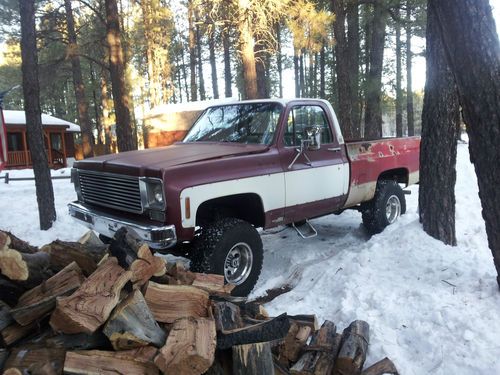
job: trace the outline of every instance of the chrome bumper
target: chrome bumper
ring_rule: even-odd
[[[123,227],[132,230],[152,248],[159,249],[163,249],[171,247],[175,245],[177,241],[175,225],[163,226],[155,226],[124,220],[118,217],[92,209],[90,209],[77,202],[68,203],[69,214],[80,223],[97,232],[105,236],[112,238],[117,230]]]

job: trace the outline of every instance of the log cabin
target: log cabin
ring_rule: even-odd
[[[49,167],[54,169],[66,167],[68,158],[75,157],[75,139],[79,137],[80,133],[80,127],[75,124],[46,114],[42,114],[42,123],[45,145],[49,163]],[[25,111],[9,110],[3,111],[7,136],[7,169],[31,168],[32,164],[26,133]]]

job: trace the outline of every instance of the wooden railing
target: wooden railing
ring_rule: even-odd
[[[31,165],[31,157],[30,152],[27,153],[24,151],[8,151],[8,160],[7,165],[8,167],[23,166]],[[28,155],[28,160],[26,160],[26,154]]]

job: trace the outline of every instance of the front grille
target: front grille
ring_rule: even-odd
[[[134,213],[143,213],[139,183],[139,179],[136,177],[114,174],[102,173],[79,170],[78,173],[80,191],[83,202]]]

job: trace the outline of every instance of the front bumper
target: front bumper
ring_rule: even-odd
[[[156,226],[127,220],[93,209],[91,209],[77,202],[68,203],[69,214],[80,223],[97,232],[105,236],[112,238],[117,230],[123,227],[132,230],[144,241],[152,248],[159,249],[163,249],[171,247],[175,245],[177,241],[175,225],[163,226]]]

